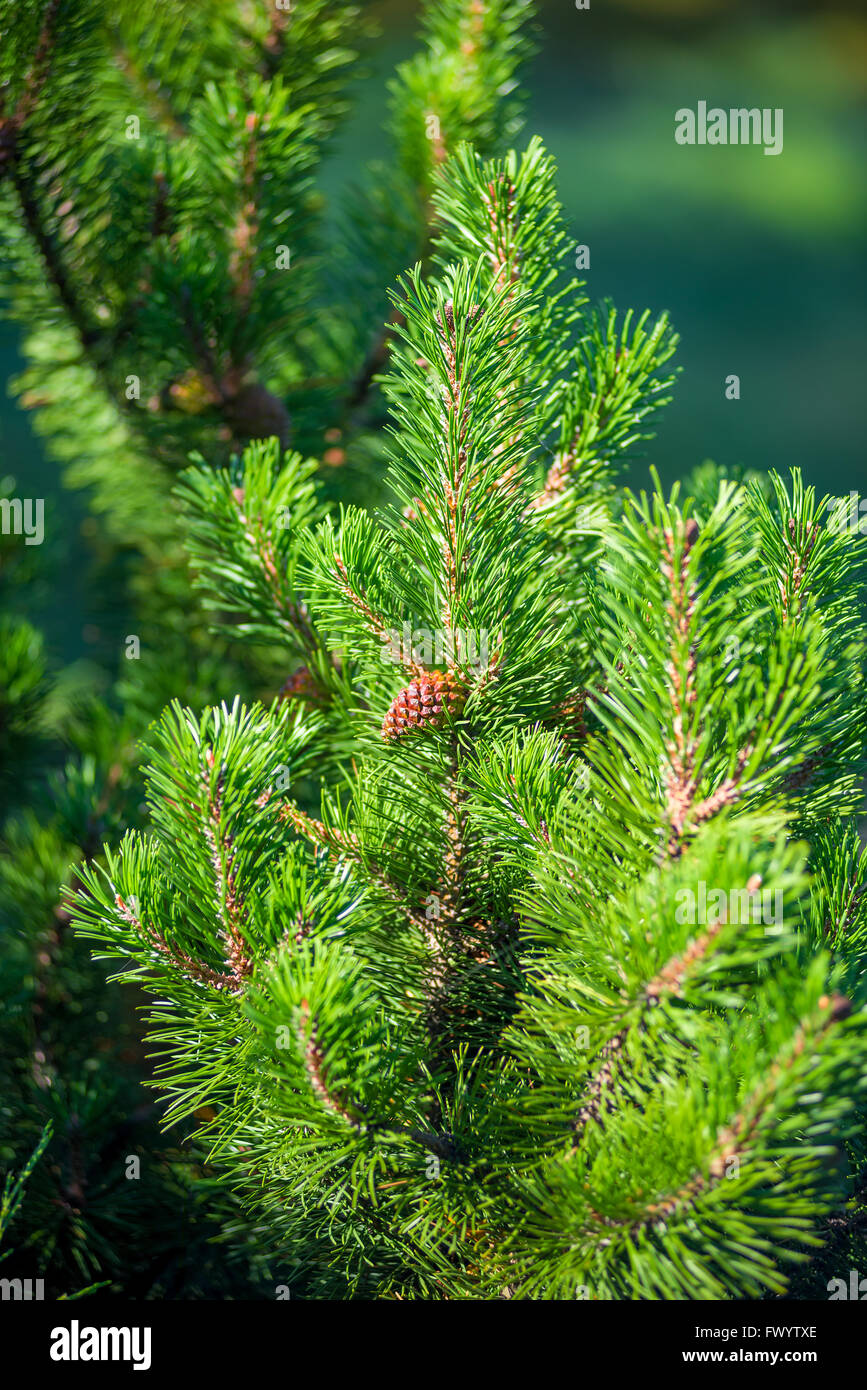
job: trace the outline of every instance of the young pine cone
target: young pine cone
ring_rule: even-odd
[[[381,729],[384,739],[395,739],[412,732],[442,728],[448,717],[456,717],[462,712],[467,693],[459,687],[451,674],[434,672],[412,680],[396,697],[386,715]]]

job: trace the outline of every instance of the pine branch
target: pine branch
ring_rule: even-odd
[[[238,981],[235,975],[225,974],[214,970],[196,961],[187,954],[170,945],[156,930],[143,922],[121,896],[117,893],[115,901],[121,920],[133,928],[137,935],[143,940],[149,941],[158,951],[195,982],[204,984],[216,990],[221,990],[233,993],[237,993]]]

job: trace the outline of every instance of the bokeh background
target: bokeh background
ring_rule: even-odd
[[[573,0],[548,0],[540,6],[537,53],[524,76],[528,102],[524,137],[539,132],[559,163],[560,193],[576,242],[590,246],[589,295],[595,300],[610,295],[620,307],[668,309],[681,336],[679,386],[644,462],[632,471],[640,484],[652,459],[669,482],[706,458],[756,469],[800,467],[820,491],[867,493],[865,374],[867,327],[864,256],[867,221],[864,102],[867,85],[867,17],[855,3],[762,3],[758,0],[592,0],[589,11],[577,11]],[[123,618],[109,601],[96,528],[82,495],[64,493],[59,472],[31,430],[27,415],[3,394],[0,398],[0,475],[12,474],[25,495],[45,497],[47,511],[61,517],[62,546],[51,558],[51,576],[30,593],[26,616],[45,631],[51,655],[65,663],[88,659]],[[381,0],[368,6],[381,22],[381,34],[356,85],[356,107],[327,164],[323,187],[332,209],[368,160],[386,156],[384,82],[396,64],[413,52],[418,7],[409,0]],[[766,157],[760,147],[681,147],[674,142],[674,112],[704,99],[710,105],[784,108],[784,144],[780,157]],[[20,368],[15,330],[0,324],[0,370],[4,380]],[[723,381],[732,372],[741,378],[741,400],[726,401]]]

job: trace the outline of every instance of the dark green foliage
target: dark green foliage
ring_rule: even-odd
[[[4,145],[0,181],[3,212],[4,294],[9,311],[31,332],[24,349],[32,361],[19,386],[76,485],[90,484],[116,538],[140,546],[166,542],[161,503],[171,475],[193,448],[222,461],[248,439],[274,434],[321,455],[329,438],[351,448],[378,361],[384,287],[413,255],[426,255],[429,187],[436,167],[468,136],[487,152],[507,140],[519,116],[514,94],[528,2],[475,6],[462,2],[428,6],[420,55],[401,69],[392,87],[393,168],[372,170],[352,220],[377,226],[379,244],[351,222],[335,247],[327,246],[314,179],[334,131],[348,113],[347,82],[372,31],[359,5],[318,1],[290,11],[268,4],[106,3],[102,0],[12,0],[1,7]],[[427,113],[436,113],[443,137],[429,134]],[[355,252],[339,274],[343,239]],[[377,298],[359,294],[359,268]]]

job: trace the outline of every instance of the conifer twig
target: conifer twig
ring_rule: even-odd
[[[710,1187],[723,1180],[732,1161],[748,1157],[750,1143],[756,1136],[763,1122],[772,1114],[775,1095],[779,1083],[786,1079],[810,1045],[815,1045],[834,1023],[846,1017],[851,1011],[851,1001],[840,995],[822,997],[818,1002],[818,1015],[802,1021],[795,1035],[774,1061],[766,1077],[761,1080],[742,1105],[734,1119],[718,1133],[714,1152],[707,1166],[707,1175],[699,1173],[675,1193],[659,1202],[648,1206],[641,1222],[630,1222],[630,1230],[635,1233],[640,1227],[668,1221],[679,1215]]]
[[[304,998],[299,1009],[298,1039],[311,1087],[321,1104],[328,1110],[356,1130],[364,1129],[368,1133],[387,1133],[411,1140],[442,1159],[459,1160],[460,1154],[451,1136],[369,1118],[366,1107],[349,1103],[335,1093],[329,1082],[326,1071],[323,1052],[319,1044],[315,1020],[311,1018],[309,1002]]]
[[[236,991],[240,991],[245,979],[252,972],[253,962],[243,931],[246,915],[246,910],[237,879],[234,844],[231,835],[223,830],[221,822],[222,804],[222,792],[225,769],[221,767],[215,789],[211,791],[210,776],[214,766],[214,751],[209,748],[205,750],[206,768],[201,772],[206,801],[204,826],[214,872],[217,910],[221,924],[220,934],[225,944],[228,972],[235,982]]]
[[[198,983],[204,984],[218,991],[238,993],[238,983],[234,976],[221,973],[197,961],[186,953],[169,944],[159,932],[141,920],[120,895],[115,895],[115,902],[119,916],[140,935],[143,940],[147,940],[164,956],[186,975]]]

